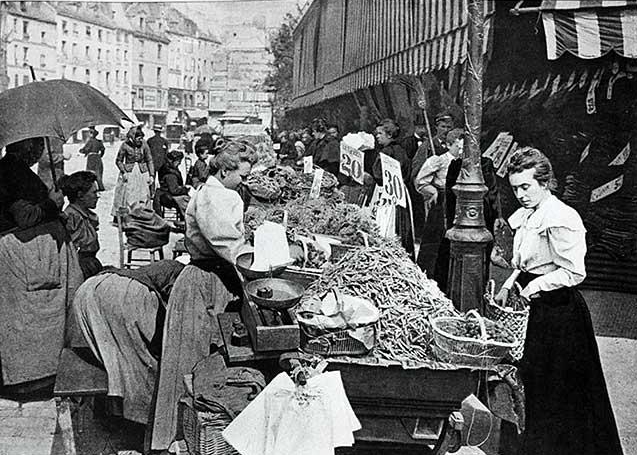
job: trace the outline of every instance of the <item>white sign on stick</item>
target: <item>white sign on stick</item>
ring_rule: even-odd
[[[364,153],[344,143],[340,143],[340,162],[339,169],[340,173],[352,178],[355,181],[360,184],[364,184]]]
[[[612,194],[618,191],[623,186],[624,174],[615,179],[595,189],[591,192],[590,202],[596,202],[607,197]]]
[[[406,189],[403,181],[400,163],[396,160],[382,153],[380,154],[381,162],[381,166],[383,178],[383,187],[384,193],[398,205],[405,208],[407,207],[406,196]]]
[[[508,150],[508,152],[505,156],[496,174],[497,175],[502,178],[505,178],[507,174],[507,168],[511,157],[518,148],[518,142],[514,142]]]
[[[313,172],[313,157],[311,156],[305,156],[303,159],[303,164],[304,170],[302,171],[306,174],[309,174]]]
[[[324,174],[324,170],[318,167],[314,172],[314,176],[313,181],[310,192],[309,199],[315,199],[319,197],[321,188],[322,179]]]

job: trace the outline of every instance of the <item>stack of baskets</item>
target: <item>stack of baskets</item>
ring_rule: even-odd
[[[521,300],[520,295],[521,290],[518,284],[512,289],[505,306],[501,306],[495,301],[494,296],[495,281],[491,280],[487,284],[487,289],[485,295],[486,317],[492,320],[500,322],[512,332],[520,343],[511,351],[511,356],[517,360],[522,358],[529,314],[529,307]]]
[[[498,328],[506,334],[507,342],[487,339],[487,328],[492,328],[496,326],[495,322],[485,319],[474,310],[469,310],[465,317],[437,317],[431,319],[431,326],[433,330],[433,343],[432,347],[435,355],[441,361],[458,365],[482,368],[488,368],[497,364],[518,345],[518,341],[512,333],[502,326]],[[473,338],[455,335],[449,332],[451,326],[461,326],[467,323],[470,317],[476,318],[480,328],[479,338]]]

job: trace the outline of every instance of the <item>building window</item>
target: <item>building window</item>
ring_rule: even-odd
[[[25,75],[23,75],[23,85],[25,85],[29,83],[29,76]]]
[[[90,26],[86,26],[86,36],[89,37],[91,36],[91,28]]]
[[[110,62],[110,50],[106,50],[106,61],[109,62]]]
[[[102,42],[103,32],[100,28],[98,31],[98,40]]]
[[[160,60],[161,58],[162,49],[162,45],[160,44],[158,44],[157,49],[157,59]]]
[[[103,72],[99,71],[97,73],[97,84],[98,86],[101,85],[102,79],[102,73]]]
[[[16,74],[14,77],[14,86],[17,87],[19,86],[19,76]]]
[[[122,40],[122,33],[119,29],[116,33],[116,40],[119,44]]]
[[[140,49],[140,53],[143,52],[144,48],[144,41],[140,39],[139,42]]]
[[[18,66],[18,45],[14,45],[14,65]]]
[[[144,97],[144,89],[142,88],[138,88],[137,92],[138,96],[139,99],[143,101]]]
[[[18,32],[18,20],[19,19],[15,18],[13,20],[13,31],[16,35]]]
[[[47,32],[43,31],[41,33],[41,42],[44,43],[46,39],[46,33]]]
[[[42,54],[40,54],[40,67],[44,68],[45,66],[46,68],[46,55]]]
[[[65,79],[66,68],[67,67],[63,65],[61,68],[61,78],[64,79]]]
[[[78,68],[74,67],[72,69],[72,78],[75,78],[77,75],[77,69]]]
[[[88,58],[89,58],[90,54],[90,48],[91,47],[87,46],[85,48],[85,57]]]
[[[28,25],[29,25],[28,21],[23,21],[23,38],[27,40],[29,39],[28,29]]]
[[[157,85],[161,86],[162,82],[162,74],[161,69],[159,66],[156,71]]]
[[[62,21],[62,30],[64,34],[68,34],[68,25],[67,21]]]
[[[139,19],[139,28],[142,29],[144,28],[144,19],[145,18],[141,17]]]
[[[20,3],[19,7],[21,12],[26,12],[27,10],[27,5],[25,1],[21,1],[18,3]]]
[[[110,72],[106,72],[105,74],[105,78],[106,86],[108,87],[110,84],[110,74],[111,74]]]
[[[99,47],[98,49],[97,54],[97,59],[100,60],[101,60],[101,55],[102,51]]]
[[[124,52],[124,60],[127,61],[128,59],[128,52],[126,49]]]
[[[23,47],[23,62],[28,62],[28,51],[29,51],[28,47]]]
[[[144,82],[143,73],[144,66],[143,64],[139,64],[138,67],[138,79],[140,83],[142,83]]]
[[[78,23],[73,23],[73,32],[75,35],[79,34],[79,27]]]
[[[126,71],[124,71],[124,83],[127,84],[128,82],[128,72]]]
[[[61,43],[61,52],[66,58],[67,47],[66,49],[66,44],[67,44],[65,40],[62,40]]]
[[[124,35],[124,42],[127,43],[129,42],[129,36],[126,32]]]
[[[117,70],[115,72],[115,81],[118,85],[120,81],[120,72],[121,71]]]
[[[72,55],[73,57],[77,57],[78,56],[77,47],[77,43],[73,43],[72,46]]]
[[[90,84],[90,71],[91,70],[87,69],[85,71],[85,82],[88,84]]]

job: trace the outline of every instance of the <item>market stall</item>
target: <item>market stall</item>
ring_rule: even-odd
[[[320,364],[325,371],[338,371],[347,397],[362,428],[354,434],[357,447],[417,449],[422,453],[441,454],[456,451],[461,444],[462,416],[459,412],[465,397],[477,392],[480,378],[519,343],[506,327],[480,317],[460,314],[434,281],[429,279],[409,257],[397,239],[382,236],[373,216],[367,208],[343,202],[335,177],[326,172],[301,173],[288,168],[273,167],[252,173],[246,184],[255,203],[245,213],[246,237],[253,243],[254,251],[239,256],[236,265],[241,274],[244,301],[239,312],[218,315],[227,365],[260,368],[269,380],[280,370],[288,371],[301,391],[307,384],[306,372]]]

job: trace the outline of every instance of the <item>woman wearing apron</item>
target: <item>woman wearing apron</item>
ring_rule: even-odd
[[[243,218],[244,204],[237,191],[242,183],[246,180],[257,157],[251,149],[237,143],[231,143],[210,160],[211,175],[197,191],[191,200],[186,212],[186,245],[191,257],[191,263],[183,271],[177,280],[169,299],[164,332],[158,391],[151,450],[166,450],[175,439],[177,432],[177,401],[184,392],[183,376],[190,373],[195,364],[210,353],[211,347],[221,345],[221,338],[216,318],[219,313],[223,312],[229,302],[241,296],[242,292],[241,285],[234,263],[239,251],[245,245]]]
[[[590,316],[586,303],[576,287],[586,277],[584,259],[586,253],[585,228],[577,212],[556,198],[551,192],[555,182],[551,165],[546,156],[536,149],[526,148],[518,151],[512,156],[508,168],[508,178],[515,195],[522,206],[508,220],[515,232],[512,263],[515,270],[496,297],[499,302],[506,301],[509,291],[516,281],[522,286],[521,296],[530,302],[530,311],[523,357],[520,363],[520,371],[525,388],[526,428],[521,440],[520,454],[567,455],[621,454],[622,450],[604,378]]]

